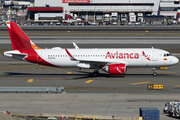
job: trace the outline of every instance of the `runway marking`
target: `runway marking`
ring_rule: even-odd
[[[141,82],[135,83],[131,83],[131,85],[136,85],[141,84],[150,83],[150,81],[145,81],[147,82]]]
[[[33,79],[30,79],[27,81],[28,83],[33,82]]]
[[[173,87],[180,87],[180,85],[176,85]]]
[[[89,80],[84,83],[90,83],[94,80]]]
[[[145,31],[148,32],[150,31]]]
[[[73,72],[67,72],[67,74],[71,74]]]
[[[70,32],[72,31],[68,31],[66,32]]]

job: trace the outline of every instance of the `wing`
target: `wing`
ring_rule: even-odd
[[[72,54],[71,56],[71,53],[66,49],[65,48],[66,53],[67,53],[71,60],[76,61],[80,61],[80,63],[84,63],[98,66],[102,66],[103,67],[108,64],[112,64],[123,63],[127,65],[128,63],[125,61],[110,60],[98,59],[99,60],[89,59],[76,59],[75,56],[74,58]]]

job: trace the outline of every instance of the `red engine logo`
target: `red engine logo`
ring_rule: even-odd
[[[112,64],[108,65],[109,67],[109,74],[118,75],[123,75],[125,72],[126,68],[125,64]]]

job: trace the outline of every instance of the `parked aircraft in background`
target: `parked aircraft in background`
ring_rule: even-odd
[[[98,76],[99,72],[97,72],[101,69],[110,74],[117,75],[121,75],[125,74],[127,68],[132,67],[148,67],[153,68],[158,67],[169,66],[177,64],[179,61],[176,57],[172,56],[169,52],[164,50],[151,48],[141,48],[133,49],[135,48],[105,49],[79,49],[79,47],[74,43],[73,43],[76,49],[63,49],[59,47],[57,47],[50,49],[44,49],[40,48],[33,43],[22,30],[15,22],[7,22],[7,26],[9,33],[12,45],[13,50],[4,52],[4,55],[10,57],[15,58],[21,60],[25,60],[33,63],[50,66],[57,67],[72,67],[85,68],[94,69],[93,76]],[[157,75],[157,74],[154,68],[153,71],[153,75]]]

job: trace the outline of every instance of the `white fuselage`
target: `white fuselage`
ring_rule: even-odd
[[[172,56],[165,56],[165,54],[170,54],[167,51],[158,49],[149,49],[145,48],[139,49],[135,49],[131,48],[133,49],[68,49],[68,50],[72,55],[75,59],[79,60],[99,62],[118,63],[123,63],[128,67],[149,67],[168,66],[176,64],[178,61],[178,59],[176,57]],[[77,67],[77,64],[79,64],[79,61],[72,61],[66,52],[65,49],[38,49],[40,50],[36,50],[37,54],[43,59],[48,62],[56,66],[61,67]]]

